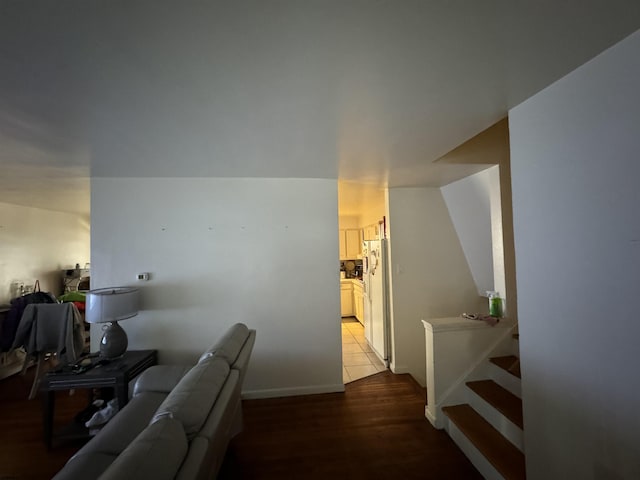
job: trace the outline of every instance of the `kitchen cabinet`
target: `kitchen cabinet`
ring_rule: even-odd
[[[353,260],[361,257],[362,249],[362,234],[360,229],[341,229],[339,232],[339,238],[340,260]]]
[[[351,279],[343,279],[341,282],[341,317],[355,316],[362,324],[364,321],[364,305],[363,286],[361,280]]]
[[[355,317],[362,323],[364,323],[364,304],[363,287],[361,282],[357,280],[353,280],[353,308]]]
[[[361,245],[362,243],[360,229],[347,229],[346,232],[346,253],[348,259],[355,259],[361,257]]]
[[[344,260],[347,259],[346,254],[346,237],[345,230],[339,230],[339,252],[340,260]]]
[[[376,224],[370,224],[372,225],[368,225],[363,228],[363,232],[364,240],[374,240],[378,238],[378,225]]]
[[[341,303],[341,317],[354,316],[353,294],[353,285],[350,279],[345,281],[341,281],[340,295]]]

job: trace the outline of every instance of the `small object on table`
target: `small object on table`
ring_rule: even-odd
[[[500,320],[500,318],[489,315],[479,314],[471,314],[463,313],[461,317],[472,320],[479,320],[483,321],[489,325],[491,326],[495,326]]]
[[[55,405],[55,391],[59,390],[109,388],[113,389],[117,404],[120,409],[128,402],[128,388],[130,380],[152,365],[157,364],[157,350],[143,350],[141,351],[128,351],[120,358],[107,361],[103,359],[89,365],[87,370],[79,372],[72,371],[76,364],[68,365],[62,368],[44,375],[41,382],[41,389],[43,393],[43,427],[44,441],[48,448],[51,448],[53,432],[53,420]]]
[[[489,315],[496,318],[499,318],[503,316],[503,304],[502,299],[499,295],[499,292],[495,291],[487,291],[487,295],[489,302]]]

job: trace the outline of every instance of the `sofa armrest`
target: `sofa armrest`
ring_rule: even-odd
[[[139,394],[145,392],[158,392],[168,394],[178,383],[182,378],[193,366],[163,365],[156,365],[147,369],[139,375],[134,385],[133,392],[134,397]]]
[[[256,330],[251,329],[253,330],[249,330],[249,334],[237,357],[235,361],[231,367],[239,371],[240,375],[240,383],[242,387],[244,379],[255,342],[256,334]]]

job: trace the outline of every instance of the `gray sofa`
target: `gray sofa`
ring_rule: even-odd
[[[215,478],[222,463],[229,441],[242,428],[241,388],[255,340],[256,331],[247,328],[244,324],[236,324],[229,329],[221,339],[202,355],[195,366],[158,365],[145,370],[134,383],[131,400],[84,446],[72,457],[54,478],[58,480],[69,479],[99,479],[103,480],[122,479],[205,479]]]

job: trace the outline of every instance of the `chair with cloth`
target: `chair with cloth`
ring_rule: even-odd
[[[67,363],[75,362],[81,355],[83,351],[83,322],[77,307],[72,303],[63,303],[61,304],[30,304],[25,308],[16,333],[13,348],[23,347],[27,354],[23,366],[23,375],[26,370],[30,358],[35,357],[37,365],[34,381],[28,399],[34,399],[38,385],[43,372],[43,364],[47,355],[55,354],[60,362]]]
[[[39,281],[36,281],[32,292],[13,298],[10,302],[10,307],[8,313],[2,320],[0,326],[0,352],[10,351],[15,340],[17,329],[25,309],[27,305],[37,303],[44,303],[51,304],[58,303],[55,297],[50,292],[44,292],[40,290]]]

